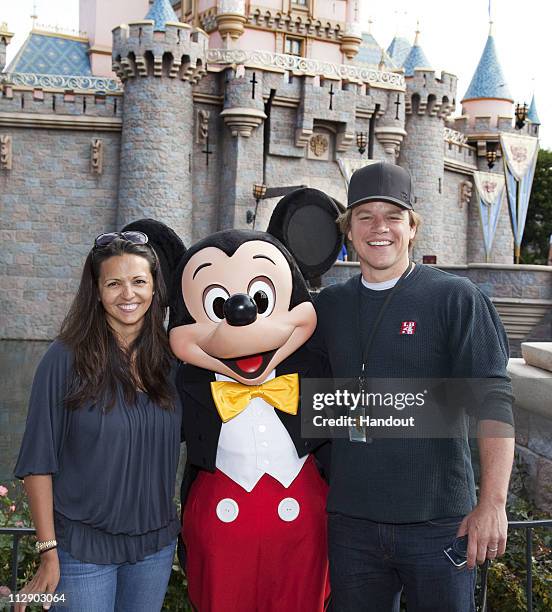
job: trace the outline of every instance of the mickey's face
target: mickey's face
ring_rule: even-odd
[[[290,267],[282,252],[274,244],[261,240],[245,241],[230,257],[215,246],[207,246],[193,255],[183,268],[181,288],[186,307],[196,322],[172,328],[170,332],[170,344],[175,355],[183,361],[222,374],[249,385],[262,383],[273,369],[308,340],[316,326],[316,315],[312,302],[303,302],[290,309],[293,282]]]

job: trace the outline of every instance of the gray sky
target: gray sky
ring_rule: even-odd
[[[371,31],[381,46],[387,47],[395,32],[413,41],[417,21],[419,18],[421,33],[420,42],[429,60],[437,71],[445,70],[459,76],[457,100],[461,100],[468,86],[481,54],[488,34],[488,0],[415,0],[388,0],[384,2],[361,0],[361,19],[368,29],[368,19],[372,19]],[[518,2],[511,0],[493,0],[492,7],[495,42],[507,83],[516,101],[529,103],[534,90],[541,123],[541,147],[552,148],[552,107],[547,103],[552,97],[552,83],[548,64],[549,48],[550,24],[552,20],[552,4],[545,0],[525,0]],[[0,22],[7,21],[10,30],[16,34],[8,50],[8,62],[22,43],[30,27],[34,0],[0,0]],[[36,0],[38,23],[78,30],[78,0]]]

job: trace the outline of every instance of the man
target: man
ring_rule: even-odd
[[[552,234],[550,235],[549,244],[549,248],[547,264],[550,266],[552,266]]]
[[[514,439],[502,437],[479,437],[480,489],[477,503],[467,438],[369,439],[365,442],[333,439],[330,490],[328,502],[330,574],[334,612],[398,611],[401,592],[405,592],[408,611],[469,612],[474,610],[475,564],[504,554],[507,532],[505,503],[513,457]],[[409,261],[409,247],[415,237],[420,218],[412,209],[410,174],[398,166],[378,161],[355,172],[350,181],[347,210],[340,221],[344,232],[352,242],[360,262],[361,276],[323,290],[317,302],[318,327],[313,346],[328,355],[335,379],[360,377],[365,348],[372,332],[374,340],[364,361],[366,378],[487,378],[492,388],[477,415],[480,428],[512,423],[511,388],[506,372],[508,345],[504,329],[490,300],[469,280]],[[442,552],[455,538],[468,534],[467,567],[458,570]],[[372,329],[384,302],[399,278],[401,282],[387,304],[376,330]]]

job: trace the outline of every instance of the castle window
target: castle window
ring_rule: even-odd
[[[308,8],[308,0],[291,0],[291,4],[299,7]]]
[[[285,42],[285,54],[292,55],[302,57],[304,56],[304,40],[300,38],[286,37]]]

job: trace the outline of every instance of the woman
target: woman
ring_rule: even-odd
[[[165,289],[157,256],[142,232],[100,234],[86,260],[78,291],[56,341],[50,346],[37,369],[32,390],[26,428],[15,473],[25,484],[37,533],[40,567],[23,591],[30,593],[56,593],[65,598],[64,610],[79,612],[160,611],[170,575],[179,522],[173,499],[175,478],[179,455],[181,411],[171,383],[171,354],[163,325],[165,314]]]

